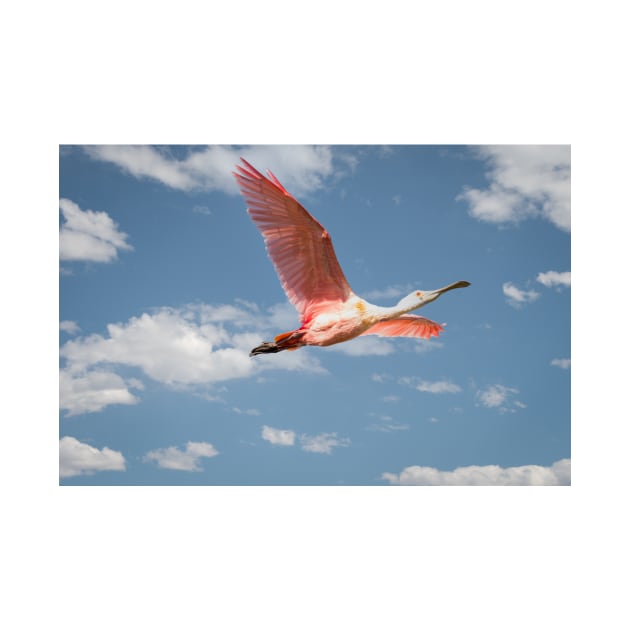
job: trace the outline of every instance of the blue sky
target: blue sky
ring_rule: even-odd
[[[570,150],[568,146],[256,146],[61,146],[59,159],[60,255],[60,483],[66,485],[371,485],[570,484],[571,430]],[[448,293],[417,313],[448,325],[439,339],[423,340],[368,337],[335,346],[249,358],[253,346],[300,323],[287,301],[230,172],[242,155],[261,171],[268,168],[330,232],[340,262],[353,291],[372,302],[389,306],[413,289],[433,289],[463,278],[472,287]]]

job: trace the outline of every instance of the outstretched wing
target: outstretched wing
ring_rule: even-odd
[[[268,253],[273,263],[287,297],[297,310],[302,321],[308,321],[326,304],[345,301],[351,295],[351,289],[337,260],[329,234],[281,184],[269,170],[268,179],[241,157],[243,166],[236,166],[235,177],[248,206],[248,212],[263,236]]]
[[[407,314],[391,320],[379,322],[361,334],[366,335],[374,334],[379,336],[394,337],[410,337],[429,338],[433,336],[438,336],[441,331],[443,331],[443,326],[433,321],[423,317],[410,314]]]

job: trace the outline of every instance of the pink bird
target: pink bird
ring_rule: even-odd
[[[337,260],[330,236],[326,230],[282,185],[270,170],[267,178],[241,157],[243,166],[236,165],[237,172],[233,173],[247,203],[248,212],[263,236],[267,249],[288,299],[298,311],[301,323],[298,329],[277,335],[273,342],[264,342],[250,352],[250,356],[297,349],[303,346],[327,346],[347,341],[361,335],[373,334],[388,337],[411,337],[428,338],[439,335],[443,328],[440,324],[420,316],[407,314],[435,300],[442,294],[453,289],[467,287],[469,282],[459,281],[433,291],[414,291],[402,299],[394,307],[383,307],[372,304],[356,295],[351,289]]]

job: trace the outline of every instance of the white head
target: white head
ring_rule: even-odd
[[[471,284],[466,281],[458,281],[437,290],[425,291],[416,290],[400,300],[397,306],[402,312],[407,312],[418,309],[435,300],[442,294],[456,288],[463,288],[468,286]]]

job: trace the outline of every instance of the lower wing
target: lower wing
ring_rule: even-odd
[[[380,322],[374,325],[362,334],[367,335],[373,334],[388,337],[410,337],[429,338],[433,336],[438,336],[440,332],[444,330],[443,326],[433,321],[420,316],[412,315],[403,315],[395,319]]]

